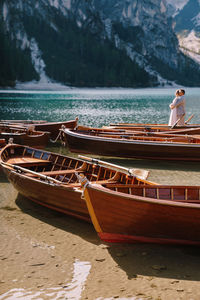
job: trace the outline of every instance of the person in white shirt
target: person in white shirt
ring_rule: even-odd
[[[185,107],[185,90],[181,89],[180,89],[176,91],[175,96],[176,96],[173,101],[169,106],[171,110],[171,112],[168,125],[171,126],[172,126],[178,121],[177,125],[182,126],[184,126]]]

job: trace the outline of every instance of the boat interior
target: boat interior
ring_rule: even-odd
[[[87,178],[87,180],[97,183],[101,184],[105,183],[138,184],[148,184],[148,181],[137,178],[134,176],[127,175],[122,172],[118,172],[109,168],[93,163],[89,163],[85,161],[69,157],[63,156],[53,153],[34,149],[29,147],[17,145],[10,145],[3,150],[1,154],[1,160],[7,164],[7,168],[13,168],[17,171],[22,172],[28,176],[33,178],[37,178],[43,180],[51,178],[63,184],[81,185],[80,184],[76,175],[77,174],[81,174]]]
[[[132,132],[122,132],[114,131],[94,130],[72,130],[70,131],[86,135],[100,137],[110,138],[119,140],[148,141],[159,142],[172,143],[177,143],[196,144],[200,144],[200,135],[190,136],[192,135],[172,135],[174,136],[168,134],[154,135],[145,135],[144,133]]]
[[[30,126],[26,128],[27,127],[18,127],[8,126],[4,126],[0,125],[0,134],[3,135],[7,135],[11,134],[18,135],[26,135],[37,136],[41,134],[42,135],[45,133],[41,131],[36,131],[35,132],[34,127]]]
[[[159,185],[143,185],[129,184],[125,185],[116,183],[107,185],[106,183],[102,186],[111,190],[126,194],[143,197],[160,200],[168,200],[174,202],[193,203],[200,204],[200,187],[198,186],[181,186]]]

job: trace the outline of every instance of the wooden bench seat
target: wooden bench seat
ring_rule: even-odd
[[[63,170],[47,171],[41,172],[39,173],[47,176],[65,175],[73,173],[78,172],[78,173],[82,172],[84,172],[77,169],[70,169],[68,170]]]
[[[109,181],[108,183],[108,180],[99,180],[97,181],[91,181],[91,183],[99,184],[102,185],[100,184],[110,183],[114,184],[118,182],[116,181]],[[66,182],[66,184],[70,186],[68,187],[77,187],[81,186],[81,183],[73,183],[67,184]],[[65,184],[64,182],[63,184]]]
[[[63,175],[67,175],[72,174],[76,172],[80,173],[79,174],[83,172],[85,172],[77,169],[71,169],[69,170],[60,170],[50,171],[38,172],[38,176],[37,174],[31,174],[27,172],[26,175],[30,176],[31,177],[39,177],[40,174],[44,175],[52,177],[51,176]]]
[[[7,160],[7,161],[8,164],[12,164],[20,166],[32,166],[39,165],[37,166],[47,165],[51,163],[50,161],[36,158],[32,157],[13,157],[15,158],[11,158]]]

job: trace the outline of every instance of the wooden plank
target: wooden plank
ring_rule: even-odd
[[[57,156],[54,162],[53,161],[53,166],[52,170],[55,168],[57,161],[59,157]]]
[[[48,171],[38,172],[38,177],[39,175],[40,174],[48,176],[52,176],[63,175],[72,174],[76,172],[81,173],[85,171],[81,171],[77,169],[73,169],[69,170],[62,170]],[[37,177],[37,175],[32,175],[31,173],[31,177]]]
[[[116,181],[112,180],[114,181],[102,180],[98,180],[100,181],[92,181],[91,184],[93,183],[97,184],[101,184],[99,185],[104,184],[105,184],[109,182],[113,184],[118,182]],[[75,183],[69,183],[69,184],[67,183],[65,183],[71,187],[77,187],[81,186],[81,183],[77,183],[79,182]],[[64,182],[63,184],[65,184]]]
[[[157,198],[158,200],[159,198],[159,188],[156,188]]]
[[[77,172],[79,173],[82,172],[77,169],[72,169],[70,170],[60,170],[50,171],[40,172],[40,173],[48,176],[61,175],[69,174]]]
[[[44,160],[32,157],[13,157],[15,158],[11,158],[7,160],[8,165],[9,164],[20,165],[27,165],[29,166],[49,164],[51,163],[47,160]]]

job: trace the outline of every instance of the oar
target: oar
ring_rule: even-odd
[[[124,172],[128,175],[135,176],[139,178],[144,180],[147,179],[148,175],[149,175],[149,171],[140,169],[135,169],[127,168],[117,165],[100,160],[89,157],[84,156],[80,155],[78,155],[79,158],[85,161],[88,161],[94,163],[94,164],[103,166],[112,168],[114,170],[120,172]]]
[[[13,124],[15,123],[11,124],[1,124],[0,122],[0,127],[2,127],[7,128],[13,130],[11,129],[23,130],[27,130],[27,126],[20,125],[18,124]]]
[[[51,177],[41,174],[37,172],[35,172],[31,170],[18,166],[11,164],[3,162],[1,162],[0,165],[4,165],[8,167],[15,169],[13,170],[18,170],[23,172],[32,174],[45,180],[59,184],[61,184],[61,182]]]
[[[92,127],[80,125],[77,127],[77,130],[84,131],[88,131],[93,130],[95,132],[99,132],[97,133],[102,132],[123,132],[126,130],[122,129],[123,130],[119,129],[112,129]]]
[[[192,114],[185,122],[186,126],[190,120],[194,117],[194,114]]]
[[[183,114],[175,123],[175,124],[171,126],[171,128],[172,130],[175,126],[176,128],[176,126],[180,120],[185,116]]]

